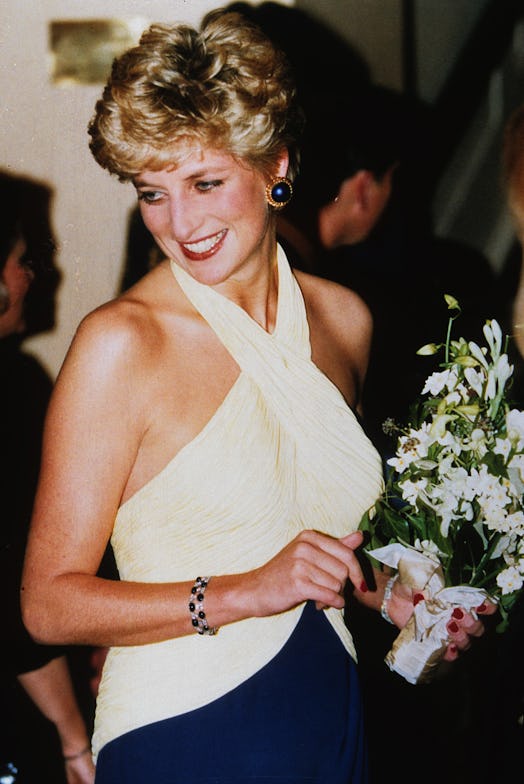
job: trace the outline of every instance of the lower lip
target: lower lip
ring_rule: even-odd
[[[215,255],[222,246],[225,240],[227,234],[227,230],[222,236],[220,240],[207,251],[199,253],[190,251],[187,247],[181,246],[182,251],[185,257],[192,261],[204,261],[210,258]]]

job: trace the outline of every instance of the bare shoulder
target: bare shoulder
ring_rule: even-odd
[[[103,374],[105,370],[115,372],[119,366],[129,372],[147,363],[158,350],[161,341],[162,329],[162,287],[157,275],[151,280],[141,281],[126,293],[96,309],[83,318],[77,329],[64,365],[80,363],[89,366],[91,370]]]
[[[368,342],[371,335],[373,324],[371,313],[366,303],[356,292],[335,282],[317,277],[297,270],[295,275],[302,291],[308,311],[313,318],[333,328],[347,339],[362,340]]]

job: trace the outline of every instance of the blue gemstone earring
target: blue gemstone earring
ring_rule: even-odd
[[[293,193],[292,182],[288,179],[283,177],[272,180],[266,187],[266,196],[269,205],[276,209],[280,209],[287,205],[291,199]]]

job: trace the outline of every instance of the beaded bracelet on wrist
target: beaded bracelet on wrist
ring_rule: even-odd
[[[192,624],[196,632],[201,635],[205,634],[209,635],[213,635],[217,633],[219,627],[209,627],[204,609],[204,601],[205,591],[211,579],[210,577],[197,577],[195,583],[191,589],[191,593],[188,606],[191,616]]]
[[[388,579],[387,583],[386,583],[384,595],[380,611],[383,618],[389,623],[395,625],[388,612],[388,604],[391,597],[393,586],[398,576],[398,573]]]

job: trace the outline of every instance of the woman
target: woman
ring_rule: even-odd
[[[352,642],[342,617],[344,587],[348,579],[369,597],[354,551],[361,541],[357,523],[381,489],[380,459],[353,415],[365,373],[371,326],[368,310],[351,291],[291,270],[275,240],[275,214],[290,194],[297,163],[295,140],[301,121],[287,64],[264,36],[240,17],[218,11],[207,15],[199,32],[183,25],[149,28],[138,46],[117,60],[90,127],[92,153],[100,165],[135,187],[144,223],[167,258],[122,296],[91,314],[81,325],[59,377],[49,414],[43,467],[26,567],[24,601],[26,622],[37,639],[111,646],[99,691],[94,740],[98,782],[277,781],[360,782],[366,776]],[[104,581],[95,574],[109,537],[114,549],[121,581]],[[411,594],[396,588],[388,604],[391,617],[402,625],[412,612]],[[383,593],[379,589],[367,602],[380,607]],[[461,627],[453,639],[466,646],[467,635]]]
[[[2,376],[0,391],[1,418],[0,427],[3,461],[0,483],[2,502],[2,524],[0,534],[0,577],[2,604],[2,622],[0,626],[0,688],[4,718],[13,718],[5,723],[0,740],[0,763],[12,762],[20,775],[17,781],[50,780],[72,784],[91,784],[94,779],[94,768],[90,758],[87,729],[75,696],[65,650],[59,647],[38,645],[31,639],[22,623],[19,596],[24,552],[39,468],[43,422],[51,391],[51,380],[36,360],[21,348],[29,327],[35,331],[43,323],[34,319],[34,306],[41,314],[47,310],[48,303],[32,300],[28,309],[29,294],[33,290],[42,295],[53,275],[53,268],[46,263],[46,249],[38,240],[41,227],[47,226],[47,214],[42,208],[48,197],[47,189],[28,180],[0,172],[0,191],[3,206],[0,215],[0,364]],[[49,236],[45,233],[44,246],[50,247]]]

